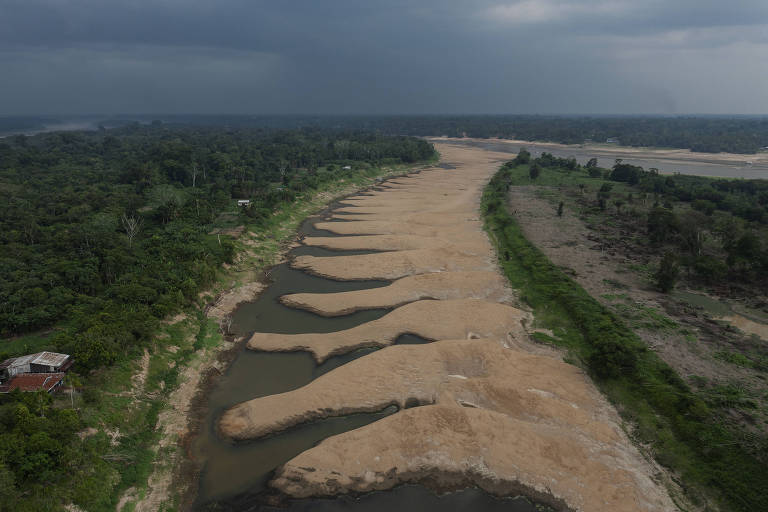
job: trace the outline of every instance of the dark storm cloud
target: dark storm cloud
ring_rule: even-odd
[[[768,113],[768,3],[763,0],[728,3],[705,0],[656,1],[590,0],[457,1],[249,0],[0,0],[0,114],[111,112],[284,113],[563,112],[725,112]]]

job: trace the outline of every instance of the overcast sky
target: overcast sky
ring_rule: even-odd
[[[115,113],[231,113],[254,114],[301,113],[723,113],[768,114],[768,0],[295,0],[0,0],[0,115]]]

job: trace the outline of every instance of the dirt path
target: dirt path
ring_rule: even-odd
[[[265,436],[307,421],[359,411],[375,411],[389,404],[419,403],[369,425],[329,438],[279,468],[271,485],[290,496],[303,497],[388,489],[402,483],[426,483],[442,490],[476,486],[497,495],[524,494],[562,509],[585,511],[666,511],[675,509],[651,467],[623,433],[618,415],[581,370],[563,362],[558,354],[529,341],[530,315],[514,306],[512,295],[488,293],[483,298],[469,298],[478,291],[466,283],[466,271],[497,272],[493,250],[484,236],[478,210],[483,186],[508,155],[442,143],[439,148],[447,168],[428,169],[415,176],[399,179],[373,194],[344,200],[345,222],[325,222],[320,227],[361,238],[390,253],[296,260],[299,267],[340,279],[363,279],[390,274],[390,279],[406,279],[439,273],[441,279],[424,279],[418,284],[419,295],[430,294],[441,300],[419,300],[418,294],[380,319],[337,333],[286,335],[254,333],[248,348],[271,351],[310,350],[319,360],[363,346],[390,344],[401,332],[417,333],[436,342],[410,346],[390,346],[342,365],[296,391],[249,400],[230,409],[219,423],[222,432],[239,440]],[[368,306],[371,300],[359,292],[323,300],[324,312]],[[464,297],[440,297],[447,287],[467,293]],[[429,238],[423,249],[402,249]],[[307,240],[308,245],[328,245],[334,242]],[[309,305],[310,297],[286,298]],[[450,267],[458,259],[460,268]]]

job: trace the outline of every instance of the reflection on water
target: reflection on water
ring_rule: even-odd
[[[259,504],[257,498],[244,496],[230,502],[221,504],[217,510],[227,511],[292,512],[454,512],[537,512],[537,508],[524,498],[495,498],[476,488],[472,488],[441,495],[437,495],[423,487],[414,485],[405,485],[386,492],[376,492],[357,497],[343,496],[331,499],[294,500],[278,508]]]
[[[260,296],[256,301],[242,304],[233,315],[233,332],[238,335],[245,335],[255,332],[293,333],[330,332],[347,329],[380,317],[387,311],[382,309],[360,311],[349,315],[329,318],[320,316],[304,310],[285,307],[278,300],[281,295],[304,292],[311,293],[327,293],[366,289],[388,285],[386,281],[334,281],[311,275],[299,270],[292,269],[286,264],[281,264],[273,269],[269,277],[275,280]],[[324,250],[313,247],[304,247],[302,252],[306,254],[319,255]]]

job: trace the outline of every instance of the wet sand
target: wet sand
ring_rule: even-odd
[[[486,279],[484,290],[467,284],[467,272],[494,272],[494,255],[483,233],[478,210],[482,187],[508,155],[442,143],[438,148],[446,165],[386,183],[375,191],[343,200],[342,211],[314,227],[345,235],[337,240],[305,238],[306,246],[374,248],[386,252],[351,256],[297,258],[292,266],[335,279],[402,279],[437,274],[441,277],[384,286],[379,301],[371,290],[342,292],[324,299],[308,294],[288,294],[281,302],[332,315],[379,305],[399,305],[393,311],[352,328],[300,334],[256,332],[247,346],[260,352],[310,351],[318,362],[365,347],[386,347],[404,333],[414,333],[435,342],[370,350],[298,388],[245,401],[226,410],[217,424],[223,436],[242,441],[288,432],[320,420],[397,406],[397,411],[358,428],[333,435],[279,467],[269,485],[288,496],[303,498],[391,489],[405,483],[422,483],[441,490],[476,486],[498,496],[524,494],[562,509],[621,511],[675,510],[664,489],[654,481],[655,471],[636,450],[621,429],[618,415],[581,371],[528,340],[529,314],[515,307],[509,294],[499,293],[498,280]]]

